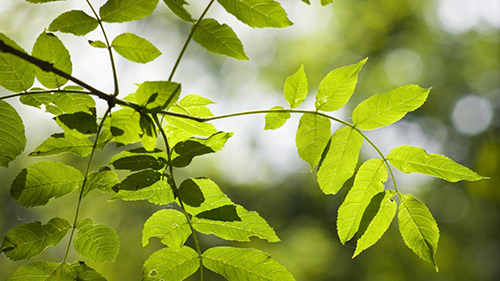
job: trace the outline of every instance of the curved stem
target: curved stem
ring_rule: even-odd
[[[199,25],[199,22],[204,18],[211,6],[214,2],[216,0],[211,0],[199,18],[196,22],[191,29],[191,30],[177,59],[172,70],[168,79],[168,81],[172,81],[174,75],[187,48],[191,40],[194,33]]]
[[[167,158],[172,185],[172,189],[178,198],[179,204],[186,219],[193,235],[193,239],[195,244],[196,250],[198,254],[200,262],[200,280],[203,281],[204,277],[203,276],[203,265],[202,254],[199,241],[197,237],[196,231],[195,231],[188,213],[187,212],[183,202],[178,195],[178,188],[175,182],[173,171],[172,159],[171,155],[172,149],[171,149],[165,132],[158,118],[157,114],[153,114],[153,119],[161,134],[165,143],[166,148],[167,152]]]
[[[73,225],[68,243],[62,264],[66,262],[74,235],[76,228],[76,224],[78,220],[80,209],[81,204],[83,197],[84,192],[88,179],[88,175],[90,171],[90,167],[93,159],[93,157],[97,148],[97,144],[99,140],[99,136],[105,121],[107,117],[111,110],[112,109],[108,107],[103,117],[100,122],[92,149],[87,165],[82,185],[79,196],[75,214]]]

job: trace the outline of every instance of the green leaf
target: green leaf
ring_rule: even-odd
[[[200,117],[206,117],[213,116],[210,110],[207,106],[215,103],[207,98],[200,96],[196,94],[189,94],[179,101],[177,107],[180,111],[175,112],[183,112],[190,115]]]
[[[396,192],[392,190],[387,190],[379,193],[372,198],[364,213],[359,229],[359,238],[353,258],[360,254],[364,250],[370,247],[376,243],[388,229],[396,213],[397,207],[397,203],[392,198]]]
[[[95,115],[96,104],[94,100],[90,95],[86,94],[82,94],[63,92],[55,92],[52,97],[55,105],[65,113],[69,113],[84,112],[89,113]],[[77,86],[68,86],[63,89],[66,90],[82,90],[82,88]]]
[[[213,234],[226,240],[232,240],[242,242],[249,242],[251,237],[255,236],[261,239],[265,239],[270,242],[278,242],[280,241],[275,232],[261,216],[257,212],[249,211],[238,205],[225,205],[215,209],[199,213],[194,217],[192,219],[193,226],[198,232],[206,234]],[[222,208],[228,209],[230,207],[236,207],[236,216],[232,216],[228,217],[233,221],[227,219],[227,214],[215,220],[212,213],[211,216],[207,216],[207,213]],[[201,218],[203,216],[207,217],[207,219]]]
[[[399,207],[398,216],[399,230],[406,245],[419,257],[428,262],[433,263],[437,271],[438,269],[434,258],[437,249],[439,237],[439,230],[436,222],[431,213],[425,205],[411,194],[406,195],[400,195],[401,203]]]
[[[355,170],[363,140],[363,138],[357,131],[350,127],[343,127],[335,132],[331,140],[330,146],[320,167],[317,174],[318,183],[325,194],[336,194],[341,189],[344,182],[352,176]]]
[[[417,109],[425,102],[429,93],[430,89],[423,89],[415,85],[407,85],[393,90],[387,93],[381,94],[377,94],[360,103],[353,111],[353,122],[355,126],[362,130],[372,130],[389,125],[401,119],[409,112]]]
[[[117,36],[113,41],[111,45],[115,50],[119,54],[125,58],[131,61],[139,63],[146,63],[152,61],[161,55],[161,52],[151,43],[147,40],[136,35],[132,33],[124,33]]]
[[[338,211],[337,224],[338,235],[342,244],[350,240],[358,230],[363,215],[372,198],[378,193],[382,192],[384,189],[384,182],[387,180],[388,174],[383,160],[379,159],[370,159],[361,165],[356,175],[353,186],[349,191]]]
[[[278,2],[271,0],[218,0],[219,3],[225,8],[227,12],[235,16],[239,20],[251,27],[263,28],[267,27],[282,28],[290,26],[293,24],[288,18],[285,11]]]
[[[163,178],[162,174],[151,170],[144,170],[130,175],[118,185],[119,190],[113,197],[113,199],[119,198],[126,201],[148,200],[149,202],[160,205],[165,205],[174,202],[174,195],[171,187],[167,180]]]
[[[110,170],[110,168],[105,166],[100,169],[96,172],[90,173],[88,177],[83,195],[85,197],[91,190],[98,189],[103,192],[113,192],[112,188],[120,183],[120,182],[115,172]]]
[[[74,278],[74,279],[71,280],[82,281],[106,281],[106,279],[99,273],[85,264],[84,262],[80,261],[76,261],[71,264],[69,268],[73,274]]]
[[[74,243],[76,251],[82,256],[87,259],[98,262],[104,262],[115,261],[115,260],[120,248],[118,235],[116,233],[112,228],[102,224],[94,224],[93,219],[88,218],[77,221],[76,227],[78,230]]]
[[[169,7],[171,11],[175,14],[181,19],[187,22],[193,22],[193,20],[191,14],[182,6],[187,5],[189,5],[186,1],[182,0],[163,0],[165,4]]]
[[[429,154],[422,148],[405,145],[394,148],[388,155],[386,159],[399,170],[405,173],[421,173],[443,179],[453,183],[461,180],[474,181],[488,178],[479,175],[467,168],[442,155],[436,154]]]
[[[238,215],[236,209],[236,205],[223,205],[225,206],[218,207],[214,209],[202,212],[197,214],[196,218],[204,219],[212,221],[231,222],[238,221],[242,221],[240,217]]]
[[[13,92],[21,92],[26,91],[33,85],[35,76],[35,67],[30,63],[11,54],[0,52],[0,85],[6,89]],[[26,53],[23,49],[12,40],[0,32],[0,40],[7,45]]]
[[[149,169],[147,170],[143,170],[139,172],[128,175],[121,183],[119,187],[120,190],[138,190],[150,186],[154,184],[162,179],[162,174],[158,172]]]
[[[41,109],[41,105],[45,105],[48,113],[48,109],[47,106],[52,105],[53,105],[53,101],[52,94],[50,93],[31,93],[28,95],[24,95],[20,96],[20,101],[22,104],[30,106]],[[37,88],[32,88],[31,91],[39,90],[43,90],[45,89]]]
[[[321,2],[320,2],[322,6],[325,6],[329,4],[333,3],[333,0],[321,0]]]
[[[206,178],[197,178],[193,179],[187,179],[181,183],[178,192],[178,196],[184,203],[187,212],[194,215],[226,205],[233,205],[233,203],[220,189],[214,182]]]
[[[54,34],[43,32],[37,39],[33,48],[32,55],[37,58],[47,62],[52,63],[54,67],[68,74],[72,74],[72,65],[69,52],[60,40]],[[68,82],[68,80],[53,73],[45,71],[37,67],[35,69],[36,76],[39,82],[46,88],[53,89],[59,88]]]
[[[52,198],[57,198],[72,192],[79,187],[83,181],[83,177],[81,172],[70,166],[61,163],[49,161],[40,161],[22,170],[17,176],[13,182],[11,188],[11,196],[23,206],[28,207],[44,205]]]
[[[259,250],[248,248],[244,249],[240,248],[224,247],[214,247],[207,250],[203,253],[203,265],[212,271],[222,275],[229,280],[295,280],[293,276],[280,264],[274,260],[266,253]]]
[[[168,209],[162,209],[153,214],[144,224],[142,242],[143,247],[148,246],[150,237],[155,237],[160,238],[163,244],[172,248],[175,250],[182,248],[182,247],[187,239],[191,234],[191,230],[184,214],[176,210]]]
[[[194,157],[199,156],[206,154],[213,153],[220,151],[224,146],[227,141],[234,133],[219,132],[206,139],[192,138],[188,140],[181,142],[177,143],[173,148],[172,159],[172,165],[176,167],[185,167],[189,165]]]
[[[201,136],[208,137],[218,132],[214,125],[209,123],[198,122],[194,120],[191,120],[184,118],[165,116],[165,120],[173,127],[177,128],[182,131],[186,132],[190,136]],[[170,136],[170,132],[166,133]]]
[[[145,261],[142,271],[142,277],[144,281],[182,281],[196,272],[200,266],[200,259],[196,251],[189,247],[185,246],[179,249],[165,248],[155,252]]]
[[[344,107],[354,92],[357,82],[359,72],[367,60],[367,58],[356,64],[332,70],[321,82],[316,97],[315,106],[317,110],[328,111],[334,111]]]
[[[43,252],[48,247],[56,246],[64,237],[71,227],[71,225],[65,220],[61,218],[53,218],[45,225],[43,225],[39,222],[28,223],[16,226],[8,231],[4,239],[2,247],[0,247],[0,252],[5,252],[6,256],[13,260],[29,259]]]
[[[302,64],[298,71],[294,74],[290,76],[285,80],[284,89],[284,94],[285,98],[288,102],[291,108],[295,108],[299,106],[306,99],[308,92],[308,83],[306,75],[304,70],[304,66]]]
[[[204,19],[199,22],[197,27],[193,35],[193,40],[210,52],[216,54],[225,55],[240,60],[248,60],[241,42],[237,37],[236,33],[226,24],[221,24],[214,19]]]
[[[139,85],[139,87],[135,93],[128,96],[126,98],[137,103],[141,106],[153,112],[156,112],[167,109],[176,102],[181,92],[181,85],[177,83],[173,82],[165,81],[146,81]]]
[[[150,152],[145,150],[144,148],[134,148],[136,149],[127,150],[113,156],[109,163],[113,165],[115,169],[123,169],[133,171],[137,171],[145,169],[161,170],[166,166],[166,162],[168,157],[166,153],[159,149]]]
[[[55,119],[58,125],[67,133],[81,138],[86,137],[93,135],[97,133],[97,126],[95,117],[89,114],[82,112],[77,112],[75,113],[58,115]]]
[[[118,23],[139,20],[149,16],[155,9],[157,5],[159,0],[109,0],[100,8],[99,13],[102,21],[112,23]]]
[[[330,138],[331,132],[331,123],[329,119],[323,116],[317,114],[307,113],[300,118],[296,136],[296,143],[299,156],[311,166],[311,171],[319,163],[321,156]]]
[[[94,30],[98,27],[99,24],[96,18],[90,16],[84,12],[80,10],[71,10],[60,15],[55,19],[51,23],[48,30],[54,32],[59,31],[65,33],[69,33],[73,34],[77,36],[81,36],[85,35]]]
[[[0,100],[0,166],[8,167],[8,164],[24,151],[26,144],[25,128],[22,120],[15,109],[11,105],[4,101]]]
[[[7,279],[7,281],[29,280],[30,281],[68,281],[75,280],[75,277],[69,269],[66,263],[62,267],[61,264],[56,262],[39,261],[22,266],[16,269]]]
[[[292,115],[288,112],[270,112],[265,115],[265,125],[264,130],[274,130],[279,128],[282,127],[291,116]],[[273,110],[284,110],[284,108],[280,106],[275,106],[270,109]]]
[[[144,148],[148,151],[154,151],[156,147],[157,141],[157,135],[156,128],[154,122],[150,116],[146,114],[141,114],[140,119],[140,126],[142,131],[141,136],[141,141]]]
[[[53,134],[33,151],[28,156],[42,156],[57,155],[63,153],[70,152],[76,155],[81,157],[85,157],[89,155],[92,151],[93,143],[87,138],[83,138],[77,137],[71,134],[57,133],[59,134]]]
[[[301,1],[309,5],[311,4],[309,0],[303,0]],[[332,0],[332,1],[333,1],[334,0]]]
[[[60,1],[66,1],[64,0],[26,0],[27,2],[36,4],[45,3]]]
[[[107,45],[103,42],[99,40],[95,41],[91,40],[88,40],[88,42],[92,47],[99,48],[107,48]]]
[[[141,140],[142,130],[140,126],[140,113],[130,108],[124,108],[112,113],[111,118],[110,130],[114,138],[114,141],[123,145],[137,142]]]

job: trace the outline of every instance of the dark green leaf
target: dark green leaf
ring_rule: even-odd
[[[93,135],[97,133],[97,126],[95,117],[89,114],[82,112],[77,112],[75,113],[59,115],[55,119],[57,123],[66,133],[71,134],[77,137],[83,138],[84,137]]]
[[[288,112],[270,112],[266,114],[265,119],[265,125],[264,130],[270,130],[268,129],[274,130],[279,128],[282,127],[291,116],[292,115]],[[284,108],[280,106],[275,106],[270,109],[272,110],[284,110]]]
[[[55,19],[51,23],[48,30],[53,32],[58,31],[65,33],[69,33],[73,34],[77,36],[81,36],[85,35],[94,30],[98,27],[99,22],[95,18],[90,16],[84,12],[79,10],[71,10],[60,15]]]
[[[228,12],[233,15],[239,20],[251,27],[263,28],[268,27],[281,28],[293,25],[293,23],[289,20],[285,11],[278,2],[271,0],[217,0],[226,10]]]
[[[175,14],[181,19],[187,22],[193,22],[192,16],[191,15],[183,6],[189,4],[185,1],[183,0],[163,0],[165,3],[170,9]]]
[[[145,150],[144,148],[137,148],[135,149],[127,150],[113,156],[109,163],[113,165],[117,169],[124,169],[132,171],[136,171],[150,168],[154,170],[160,170],[165,167],[167,159],[167,154],[163,151],[159,149],[150,152]]]
[[[143,18],[148,17],[155,9],[157,5],[159,0],[109,0],[100,8],[99,12],[101,19],[106,22],[112,23],[116,23],[132,21],[139,20]]]
[[[325,6],[329,4],[333,3],[333,0],[321,0],[321,2],[320,2],[322,6]]]
[[[8,231],[4,239],[0,252],[4,252],[6,256],[13,260],[29,259],[43,252],[48,247],[56,246],[64,237],[71,227],[71,225],[65,220],[61,218],[53,218],[45,225],[43,225],[39,222],[28,223],[17,226]]]
[[[96,41],[88,40],[88,42],[92,47],[99,48],[107,48],[107,45],[103,42],[99,40]]]
[[[10,91],[15,92],[21,92],[26,91],[33,85],[35,76],[35,67],[31,64],[26,61],[11,54],[0,52],[0,85]],[[7,45],[12,47],[23,52],[25,52],[21,47],[2,33],[0,31],[0,40]]]
[[[76,261],[71,264],[69,268],[73,274],[74,278],[75,281],[106,281],[106,280],[101,274],[97,272],[93,269],[88,266],[83,262],[79,261]]]
[[[88,218],[77,221],[76,227],[78,230],[74,243],[76,251],[85,258],[97,262],[104,262],[115,261],[115,260],[120,248],[118,236],[114,230],[107,226],[102,224],[94,224],[93,219]]]
[[[181,183],[178,193],[183,203],[184,203],[188,206],[195,208],[200,206],[205,201],[205,197],[201,189],[201,184],[207,184],[213,189],[217,188],[214,183],[207,179],[187,179]],[[229,198],[224,195],[222,197],[225,202],[230,202]],[[218,205],[215,207],[222,206],[223,205]],[[193,208],[189,210],[194,210]]]
[[[245,249],[228,247],[214,247],[207,250],[203,253],[203,265],[209,269],[223,276],[229,280],[281,280],[285,281],[296,279],[283,266],[271,258],[268,254],[258,250],[249,248]]]
[[[142,242],[143,247],[148,246],[150,237],[155,237],[160,238],[162,243],[174,249],[180,249],[191,234],[191,230],[184,214],[176,210],[168,209],[162,209],[153,214],[144,224]]]
[[[37,58],[53,64],[54,67],[68,74],[72,74],[72,65],[69,52],[60,40],[54,34],[43,32],[37,39],[33,48],[32,55]],[[67,79],[41,69],[37,67],[35,70],[36,76],[39,82],[45,87],[51,89],[61,88],[68,81]]]
[[[39,261],[26,265],[22,266],[18,268],[8,277],[7,281],[16,281],[20,280],[37,281],[71,281],[75,280],[73,275],[66,264],[62,266],[60,263],[43,261]]]
[[[44,205],[52,198],[57,198],[65,195],[80,187],[83,180],[81,172],[72,167],[61,163],[49,161],[40,161],[22,170],[17,176],[13,182],[11,188],[11,196],[23,206],[28,207]]]
[[[11,105],[4,101],[0,100],[0,166],[8,167],[8,164],[24,151],[26,144],[26,139],[24,125],[22,120],[15,109]]]
[[[198,26],[193,35],[193,40],[209,51],[215,54],[225,55],[240,60],[248,60],[241,42],[237,37],[236,33],[226,24],[221,24],[214,19],[204,19],[198,23]]]
[[[142,271],[142,277],[144,281],[181,281],[195,273],[200,266],[200,259],[196,251],[189,247],[185,246],[179,249],[164,248],[152,254],[145,262]]]
[[[307,96],[308,92],[308,83],[307,78],[304,71],[304,67],[303,64],[295,74],[288,77],[285,82],[284,89],[284,94],[285,98],[288,102],[291,108],[295,108],[299,106],[304,101]]]
[[[349,179],[353,175],[358,159],[363,140],[363,137],[354,129],[350,127],[343,127],[335,132],[332,137],[330,145],[323,161],[317,173],[317,179],[321,188],[325,194],[336,194],[342,187],[345,181]]]
[[[194,157],[199,156],[206,154],[213,153],[220,151],[224,146],[227,141],[234,133],[228,133],[220,132],[213,135],[206,139],[192,138],[186,141],[180,142],[175,145],[173,149],[174,153],[172,155],[172,164],[176,167],[185,167],[190,164]]]
[[[162,174],[158,172],[151,170],[143,170],[133,174],[131,174],[124,179],[119,186],[119,190],[138,190],[150,186],[154,184],[162,179]]]
[[[118,53],[125,58],[131,61],[141,63],[146,63],[152,61],[162,54],[152,43],[151,43],[145,39],[138,36],[132,33],[124,33],[117,36],[113,41],[111,45],[115,50]]]
[[[28,156],[42,156],[55,155],[63,153],[70,152],[76,155],[81,157],[85,157],[89,155],[92,151],[93,143],[87,138],[80,138],[71,134],[64,134],[61,133],[57,134],[53,134],[33,151]]]
[[[172,188],[166,179],[164,179],[155,182],[148,186],[141,188],[137,190],[119,190],[113,197],[113,199],[119,198],[123,200],[128,201],[147,200],[153,204],[162,205],[166,205],[174,202],[174,196]]]
[[[236,209],[236,205],[225,205],[220,207],[210,210],[199,213],[196,216],[197,218],[215,221],[230,222],[238,221],[242,221],[242,220],[238,215]]]
[[[301,1],[309,5],[311,4],[310,1],[311,0],[303,0]],[[329,0],[325,0],[327,1]],[[334,0],[332,0],[332,1],[333,1]]]
[[[321,156],[331,136],[331,123],[328,118],[316,114],[306,113],[301,117],[297,131],[296,138],[296,143],[299,156],[311,166],[311,171],[319,163]]]

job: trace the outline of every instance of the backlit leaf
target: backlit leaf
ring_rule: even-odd
[[[157,5],[159,0],[109,0],[100,8],[99,12],[101,19],[106,22],[112,23],[116,23],[132,21],[139,20],[143,18],[148,17],[155,9]]]
[[[126,99],[132,100],[136,102],[140,105],[151,111],[155,112],[168,109],[172,104],[176,102],[181,92],[181,85],[177,83],[168,81],[147,81],[140,84],[139,87],[135,93],[126,97]]]
[[[55,19],[51,23],[48,30],[53,32],[58,31],[66,33],[70,33],[79,36],[85,35],[94,30],[98,27],[98,22],[95,18],[90,16],[84,12],[79,10],[71,10],[60,15]]]
[[[159,149],[150,152],[145,150],[144,148],[134,148],[136,149],[127,150],[113,156],[109,163],[113,165],[115,169],[124,169],[132,171],[137,171],[145,169],[161,170],[165,167],[168,156],[165,152]]]
[[[0,52],[0,85],[6,89],[13,92],[21,92],[26,91],[33,85],[35,76],[35,67],[30,63],[11,54]],[[2,33],[0,31],[0,40],[7,45],[23,52],[25,52],[21,47]]]
[[[360,254],[364,250],[372,246],[379,240],[389,227],[396,213],[397,207],[397,203],[392,198],[396,192],[392,190],[387,190],[379,193],[372,198],[364,213],[359,229],[359,234],[360,238],[358,240],[355,252],[353,258]]]
[[[115,260],[120,248],[118,236],[112,228],[102,224],[94,224],[93,219],[88,218],[77,221],[76,227],[78,230],[74,243],[76,251],[82,256],[87,259],[98,262],[104,262],[115,261]]]
[[[227,141],[234,133],[228,133],[220,132],[213,135],[206,139],[192,138],[188,140],[181,142],[177,143],[173,148],[172,159],[172,164],[176,167],[185,167],[189,165],[194,157],[199,156],[206,154],[213,153],[220,151],[224,146]]]
[[[37,58],[47,62],[52,63],[54,67],[68,74],[72,74],[72,65],[69,52],[60,40],[54,34],[43,32],[37,39],[33,48],[32,55]],[[53,89],[59,88],[67,83],[67,79],[50,72],[45,71],[37,67],[35,69],[36,76],[39,82],[46,88]]]
[[[401,204],[399,205],[398,218],[399,229],[405,243],[412,250],[421,258],[428,262],[433,263],[437,271],[437,266],[434,257],[437,249],[439,237],[439,230],[436,222],[429,210],[424,204],[412,195],[410,194],[400,196],[401,200]]]
[[[219,3],[225,8],[227,12],[235,16],[239,20],[251,27],[264,28],[266,27],[283,28],[294,24],[289,20],[285,11],[278,2],[271,0],[218,0]]]
[[[55,104],[60,109],[65,113],[87,112],[92,114],[96,112],[95,111],[96,104],[94,100],[90,95],[86,94],[82,94],[63,92],[55,92],[52,97]],[[66,90],[82,90],[82,88],[77,86],[68,86],[63,89]]]
[[[50,93],[29,93],[31,94],[27,95],[20,96],[20,102],[23,104],[41,109],[41,106],[44,105],[47,107],[47,105],[50,105],[54,103],[53,101],[52,94]],[[45,89],[37,88],[32,88],[31,91],[39,90],[43,90]]]
[[[214,19],[204,19],[198,23],[198,26],[193,35],[193,40],[209,51],[215,54],[225,55],[240,60],[248,60],[241,42],[237,37],[236,33],[226,24],[221,24]]]
[[[94,41],[92,40],[88,40],[88,42],[92,47],[99,48],[107,48],[107,45],[103,42],[99,40]]]
[[[182,182],[178,191],[178,195],[183,202],[187,212],[193,215],[196,215],[202,212],[214,209],[226,205],[233,205],[233,203],[220,189],[214,182],[206,178],[196,178],[194,179],[188,179]]]
[[[282,127],[291,116],[292,115],[288,112],[270,112],[265,115],[265,125],[264,130],[274,130],[279,128]],[[275,106],[270,109],[273,110],[284,110],[284,108],[280,106]]]
[[[71,134],[77,137],[83,138],[84,137],[93,135],[97,133],[97,126],[95,117],[87,113],[81,112],[78,112],[69,114],[64,114],[54,117],[57,123],[67,134]]]
[[[88,179],[86,183],[84,193],[83,191],[83,196],[86,196],[91,190],[98,189],[103,192],[113,192],[112,188],[120,183],[120,182],[115,172],[110,170],[109,167],[105,166],[95,172],[89,174]]]
[[[356,85],[359,72],[368,59],[365,59],[356,64],[332,70],[321,82],[316,97],[315,106],[317,110],[328,111],[334,111],[344,107],[354,92]]]
[[[132,109],[128,108],[123,108],[111,114],[111,123],[110,128],[111,132],[114,137],[114,141],[124,145],[137,142],[141,140],[142,130],[140,126],[140,113]]]
[[[322,6],[325,6],[329,4],[333,3],[334,0],[321,0],[321,2],[320,2]]]
[[[8,164],[24,151],[26,144],[25,128],[23,122],[14,107],[2,100],[0,100],[0,166],[4,167],[8,167]]]
[[[33,151],[28,156],[42,156],[57,155],[63,153],[70,152],[76,155],[81,157],[85,157],[89,155],[92,151],[93,143],[86,137],[82,138],[69,134],[57,133],[59,134],[53,134]]]
[[[331,123],[328,118],[316,114],[306,113],[300,119],[296,137],[296,143],[299,156],[311,166],[311,171],[319,163],[321,156],[331,136]]]
[[[331,140],[330,146],[320,167],[317,173],[317,179],[321,188],[325,194],[336,194],[342,187],[345,181],[349,179],[353,175],[358,159],[363,140],[363,138],[357,131],[350,127],[343,127],[335,132]]]
[[[80,187],[83,180],[81,172],[70,166],[61,163],[49,161],[40,161],[22,170],[17,176],[13,182],[11,188],[11,196],[23,206],[28,207],[44,205],[52,198],[57,198],[65,195]]]
[[[420,107],[426,100],[430,89],[423,89],[415,85],[407,85],[393,90],[387,93],[381,94],[377,94],[360,103],[353,111],[353,122],[355,126],[362,130],[371,130],[392,124],[404,117],[407,113]]]
[[[361,165],[356,175],[353,186],[349,191],[338,211],[337,224],[338,235],[342,244],[350,240],[358,230],[360,222],[371,199],[378,193],[384,191],[384,183],[387,179],[388,175],[387,170],[382,159],[370,159]]]
[[[285,81],[284,90],[284,94],[285,98],[288,102],[291,108],[295,108],[299,106],[304,101],[307,96],[308,92],[308,83],[306,75],[304,71],[304,67],[302,64],[298,71],[294,74],[288,77]]]
[[[142,277],[144,281],[182,281],[196,272],[200,266],[200,259],[197,252],[189,247],[185,246],[179,249],[165,248],[158,251],[149,256],[149,257],[145,262],[142,271]]]
[[[143,247],[148,246],[150,237],[155,237],[160,238],[162,243],[174,249],[180,249],[191,234],[191,230],[184,214],[176,210],[168,209],[162,209],[153,214],[144,224],[142,242]]]
[[[152,43],[147,40],[132,33],[124,33],[117,36],[113,41],[111,45],[115,50],[118,53],[125,58],[131,61],[141,63],[146,63],[152,61],[162,54]]]
[[[405,173],[421,173],[443,179],[452,182],[456,182],[461,180],[474,181],[481,180],[486,178],[479,175],[467,168],[442,155],[436,154],[429,154],[422,148],[405,145],[394,148],[388,155],[386,159],[399,170]]]
[[[119,198],[126,201],[148,200],[149,202],[160,205],[165,205],[174,202],[174,195],[171,187],[167,180],[161,175],[163,174],[150,170],[142,170],[142,171],[132,174],[122,181],[118,188],[119,189],[113,197],[113,199]]]
[[[248,248],[214,247],[207,250],[203,253],[203,265],[212,271],[222,275],[229,280],[284,280],[295,280],[293,276],[280,264],[273,259],[266,253],[259,250]]]
[[[186,1],[182,0],[163,0],[165,3],[170,9],[175,14],[181,19],[187,22],[192,22],[193,20],[191,15],[183,6],[188,4]]]
[[[65,220],[61,218],[52,218],[47,224],[43,225],[39,222],[28,223],[17,226],[9,230],[5,236],[0,252],[4,252],[6,256],[13,260],[29,259],[43,252],[48,247],[56,246],[64,237],[71,227],[71,225]]]
[[[22,266],[16,269],[7,279],[7,281],[29,280],[30,281],[70,281],[74,280],[75,276],[71,272],[66,264],[62,266],[61,264],[56,262],[39,261]]]

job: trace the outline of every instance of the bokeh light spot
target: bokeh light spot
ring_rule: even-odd
[[[491,104],[487,99],[478,96],[468,95],[458,100],[454,107],[452,114],[452,121],[456,130],[461,133],[467,135],[477,135],[485,131],[491,123],[493,116],[493,112]]]

